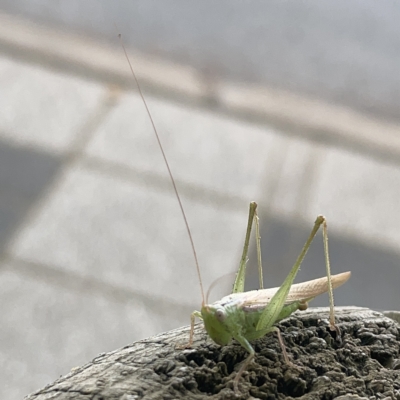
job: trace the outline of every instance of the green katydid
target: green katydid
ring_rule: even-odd
[[[233,337],[250,353],[235,376],[234,387],[237,392],[239,379],[255,355],[255,351],[249,342],[259,338],[271,332],[276,332],[286,362],[291,365],[279,329],[273,324],[287,317],[296,310],[305,310],[310,300],[325,292],[329,292],[330,304],[330,326],[332,330],[337,330],[334,317],[333,296],[332,290],[346,282],[350,277],[351,273],[347,272],[331,276],[330,267],[326,219],[321,215],[317,217],[312,230],[294,265],[282,285],[278,288],[263,289],[261,262],[260,241],[258,219],[256,212],[257,205],[254,201],[250,205],[248,224],[243,252],[238,272],[233,287],[233,293],[212,304],[202,303],[201,312],[196,311],[192,313],[189,345],[192,345],[195,317],[201,318],[210,337],[219,345],[227,345]],[[315,235],[322,224],[324,247],[327,277],[325,277],[297,284],[293,284],[294,279]],[[250,235],[253,219],[256,224],[257,250],[259,263],[260,283],[260,289],[244,292],[245,274]]]
[[[149,118],[170,177],[176,197],[178,201],[192,248],[202,296],[202,302],[201,311],[192,312],[190,335],[188,346],[192,345],[193,341],[195,317],[201,318],[208,334],[214,342],[220,345],[226,345],[234,338],[250,353],[238,371],[234,380],[234,388],[237,392],[240,378],[255,355],[255,351],[249,342],[272,332],[276,332],[286,362],[291,365],[279,329],[273,324],[287,317],[296,310],[305,310],[310,300],[323,293],[328,292],[330,301],[330,329],[338,330],[335,324],[333,294],[333,289],[345,283],[350,277],[351,273],[347,272],[331,276],[330,269],[327,229],[327,225],[325,217],[321,215],[316,218],[313,229],[287,277],[279,288],[263,289],[259,225],[255,202],[250,203],[249,217],[242,257],[233,287],[233,293],[212,304],[207,304],[207,299],[204,295],[202,280],[194,243],[186,216],[178,191],[151,114],[126,50],[121,39],[121,44],[138,90]],[[293,285],[294,280],[314,237],[322,225],[326,271],[327,277],[321,278]],[[250,237],[253,221],[255,221],[257,250],[259,268],[260,286],[259,290],[244,292],[245,274]]]

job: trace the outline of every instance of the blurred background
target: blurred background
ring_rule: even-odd
[[[197,249],[205,288],[220,276],[237,270],[244,240],[249,201],[258,201],[262,238],[265,287],[278,286],[290,270],[319,213],[328,218],[332,273],[352,270],[352,279],[336,292],[335,305],[358,305],[380,310],[399,309],[400,259],[400,213],[397,208],[400,191],[400,25],[400,5],[394,2],[352,1],[290,1],[121,1],[0,1],[0,339],[1,399],[19,399],[98,355],[160,332],[188,324],[191,311],[200,307],[201,295],[188,238],[152,129],[117,37],[120,31],[142,86],[180,191]],[[318,235],[297,278],[297,283],[325,275],[322,240]],[[258,288],[254,244],[248,266],[248,288]],[[233,279],[229,278],[212,293],[212,300],[229,293]],[[328,305],[326,296],[320,296],[311,305]]]

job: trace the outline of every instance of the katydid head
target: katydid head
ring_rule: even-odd
[[[206,331],[214,342],[220,345],[224,345],[228,344],[232,337],[232,335],[227,328],[225,322],[227,315],[225,308],[219,305],[204,305],[203,303],[201,310],[203,320]]]

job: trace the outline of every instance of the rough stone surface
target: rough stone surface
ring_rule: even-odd
[[[290,398],[313,399],[358,399],[362,398],[377,399],[400,399],[400,325],[395,321],[366,308],[346,307],[337,309],[337,324],[340,329],[340,335],[330,331],[328,325],[328,309],[316,308],[295,314],[278,325],[283,335],[293,366],[285,364],[275,335],[268,335],[254,342],[256,357],[239,382],[240,394],[235,394],[233,390],[233,380],[242,362],[247,355],[245,350],[235,342],[223,348],[206,339],[206,334],[200,324],[196,326],[196,341],[192,349],[181,349],[177,346],[187,341],[188,328],[179,329],[137,342],[110,353],[101,354],[88,364],[74,369],[67,375],[26,398],[26,400],[72,399],[77,400],[94,399],[98,400],[171,399],[200,399],[208,397],[215,399],[285,399]]]

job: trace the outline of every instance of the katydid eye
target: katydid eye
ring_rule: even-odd
[[[222,310],[217,310],[215,313],[215,315],[218,321],[223,322],[226,317],[226,315],[224,311]]]

